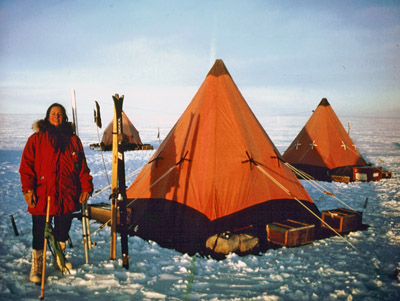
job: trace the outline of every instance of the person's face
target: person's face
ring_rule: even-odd
[[[49,123],[57,127],[63,123],[64,116],[63,115],[62,110],[60,107],[57,106],[53,107],[52,107],[49,114]]]

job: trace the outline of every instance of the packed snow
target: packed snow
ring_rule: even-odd
[[[393,276],[400,263],[400,119],[340,118],[346,129],[350,120],[350,135],[364,157],[368,160],[394,173],[394,177],[377,182],[335,183],[322,183],[332,192],[355,209],[363,212],[363,223],[370,225],[367,230],[351,233],[343,239],[335,237],[317,241],[301,247],[275,249],[256,255],[240,256],[232,254],[221,260],[198,256],[191,256],[160,247],[157,243],[136,237],[129,237],[130,266],[127,271],[122,265],[119,243],[117,248],[118,260],[109,260],[110,238],[110,227],[99,230],[100,224],[91,220],[92,239],[96,244],[90,252],[90,264],[85,264],[80,220],[74,219],[70,234],[73,246],[67,246],[66,255],[76,268],[69,274],[63,275],[52,267],[49,250],[47,258],[45,300],[156,300],[160,299],[175,300],[400,300],[400,281]],[[18,170],[21,154],[28,136],[32,133],[31,124],[42,116],[33,115],[0,115],[0,269],[0,300],[37,300],[40,294],[40,287],[28,281],[31,262],[31,219],[21,192]],[[276,116],[259,118],[269,136],[281,152],[285,150],[306,122],[309,116]],[[96,129],[91,116],[83,115],[79,117],[79,130],[96,190],[108,185],[100,152],[89,149],[89,144],[98,142]],[[337,200],[321,193],[307,182],[301,181],[320,210],[344,207]],[[131,175],[144,166],[154,151],[126,152],[126,175]],[[143,142],[158,146],[157,126],[136,126],[139,131]],[[91,203],[108,202],[109,189],[91,199]],[[106,168],[111,177],[111,152],[103,153]],[[15,235],[11,224],[10,215],[14,217],[19,235]],[[171,127],[161,128],[161,139],[166,136]],[[128,185],[134,180],[132,176],[126,180]],[[111,121],[103,116],[103,124]]]

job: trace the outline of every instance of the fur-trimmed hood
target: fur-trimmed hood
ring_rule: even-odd
[[[47,132],[63,134],[68,136],[72,136],[74,133],[73,128],[73,124],[70,122],[66,122],[61,125],[58,127],[56,127],[50,124],[47,120],[44,119],[38,120],[32,125],[32,129],[33,129],[35,133],[44,132],[49,131]]]

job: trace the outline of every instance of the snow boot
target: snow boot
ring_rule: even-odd
[[[29,276],[30,281],[36,284],[40,284],[41,282],[42,275],[43,255],[43,250],[37,250],[33,249],[32,252],[32,264],[30,274],[30,278]]]
[[[66,243],[64,242],[59,242],[61,248],[62,254],[62,255],[64,258],[65,267],[63,267],[62,261],[57,254],[55,254],[53,262],[53,264],[55,268],[61,270],[63,273],[65,270],[69,271],[73,269],[73,266],[71,262],[67,261],[65,254]]]

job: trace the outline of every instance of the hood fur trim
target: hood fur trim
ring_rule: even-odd
[[[43,119],[39,120],[38,120],[33,123],[32,128],[33,129],[35,133],[44,132],[45,132],[53,129],[56,128],[47,121]],[[71,122],[67,122],[60,126],[62,127],[61,129],[63,132],[68,134],[73,135],[73,127]]]

